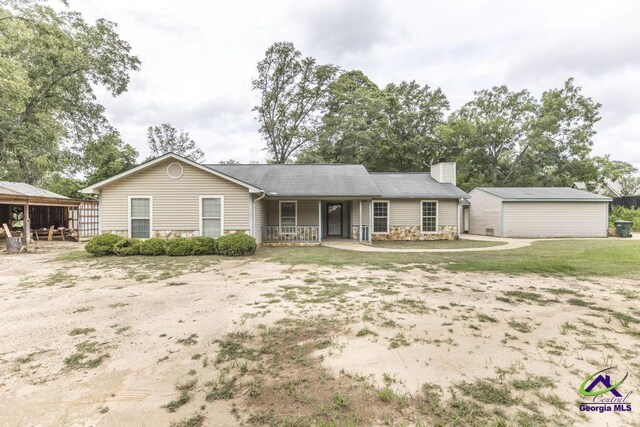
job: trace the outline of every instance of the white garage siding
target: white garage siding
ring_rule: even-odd
[[[470,224],[469,231],[471,234],[499,236],[501,233],[500,223],[501,225],[501,215],[502,199],[477,189],[475,189],[469,193],[471,195],[469,212],[470,218]]]
[[[540,202],[504,202],[503,224],[504,228],[503,237],[607,237],[608,204],[600,202],[552,202],[542,201]],[[472,204],[472,213],[476,205]],[[475,203],[475,196],[472,202]]]

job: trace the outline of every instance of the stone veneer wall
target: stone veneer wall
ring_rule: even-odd
[[[372,241],[391,240],[409,241],[426,240],[458,240],[458,226],[438,226],[438,233],[422,233],[419,226],[391,226],[389,233],[382,234],[376,233],[372,234]]]
[[[157,238],[167,239],[183,237],[196,237],[200,234],[198,230],[152,230],[152,237]],[[128,236],[128,230],[112,230],[105,233],[115,234],[124,237]],[[235,230],[235,232],[240,233],[245,233],[247,230]],[[230,230],[225,230],[223,234],[230,234]]]

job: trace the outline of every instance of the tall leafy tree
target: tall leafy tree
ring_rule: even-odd
[[[474,99],[452,114],[438,132],[447,152],[458,159],[460,185],[468,190],[476,186],[544,186],[569,185],[575,181],[591,181],[597,177],[598,169],[590,155],[595,133],[594,126],[600,118],[599,113],[600,104],[583,95],[572,79],[568,79],[561,88],[545,91],[538,100],[526,90],[514,92],[503,86],[477,92]]]
[[[414,81],[403,82],[397,85],[392,83],[385,87],[385,93],[389,102],[386,110],[389,122],[389,135],[391,140],[384,161],[380,162],[374,166],[375,170],[404,171],[416,171],[425,170],[444,153],[444,148],[436,134],[437,127],[443,123],[445,113],[449,107],[448,100],[440,88],[433,89],[427,85],[422,86]]]
[[[366,163],[377,162],[382,156],[381,151],[388,142],[386,138],[389,132],[389,124],[385,111],[389,102],[384,92],[361,71],[349,71],[339,76],[329,87],[325,113],[322,118],[317,134],[312,143],[305,147],[301,152],[297,160],[303,163]]]
[[[260,125],[260,132],[267,144],[267,150],[275,163],[285,163],[294,158],[298,151],[308,145],[313,139],[317,132],[319,118],[324,110],[329,85],[334,79],[338,71],[335,65],[318,65],[315,59],[308,57],[304,58],[291,42],[279,42],[273,44],[266,52],[264,59],[257,64],[258,75],[253,81],[253,89],[259,93],[260,99],[259,104],[252,109],[257,112],[257,119]]]
[[[94,87],[100,86],[114,96],[125,92],[130,81],[130,73],[139,69],[140,60],[132,54],[129,44],[118,36],[115,23],[101,19],[93,23],[86,22],[79,13],[68,10],[65,6],[59,11],[36,0],[9,0],[0,5],[0,135],[0,176],[39,185],[53,172],[62,171],[70,175],[79,172],[85,143],[112,130],[103,114],[105,109],[96,101]]]
[[[326,111],[323,116],[317,138],[312,145],[303,151],[298,160],[303,162],[362,163],[371,171],[416,171],[428,169],[430,163],[444,151],[435,134],[437,126],[441,124],[448,106],[448,101],[440,89],[433,90],[427,85],[421,86],[414,81],[388,85],[382,90],[360,71],[350,71],[343,74],[330,85]]]
[[[152,126],[147,129],[147,141],[153,157],[159,156],[169,152],[172,152],[197,162],[203,161],[205,156],[204,153],[190,137],[188,133],[184,131],[179,131],[166,122],[158,126]]]
[[[137,162],[138,152],[131,146],[122,141],[117,131],[112,131],[86,143],[81,158],[82,168],[84,179],[76,175],[71,176],[56,172],[47,174],[41,181],[42,187],[59,194],[78,199],[86,198],[87,196],[80,192],[82,188],[123,172],[135,166]]]
[[[112,131],[87,144],[84,153],[83,162],[87,168],[85,184],[90,185],[118,174],[134,167],[137,163],[138,151],[130,145],[123,142],[118,132]]]

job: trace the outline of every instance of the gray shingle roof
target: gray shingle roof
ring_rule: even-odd
[[[599,201],[604,202],[613,200],[611,198],[604,196],[568,187],[509,187],[505,188],[485,187],[478,187],[478,189],[505,200],[522,201],[534,201],[538,200],[547,201]]]
[[[436,199],[453,198],[457,199],[470,197],[469,195],[452,184],[438,182],[428,173],[370,173],[370,175],[379,187],[381,192],[381,197],[386,198],[431,198]]]
[[[208,164],[204,166],[259,188],[271,195],[288,197],[297,196],[342,196],[347,197],[380,196],[380,190],[363,165],[321,164],[250,164],[246,165],[232,164]]]
[[[63,199],[68,199],[68,197],[24,183],[4,181],[0,181],[0,194],[5,194],[22,196],[27,197],[39,197]]]

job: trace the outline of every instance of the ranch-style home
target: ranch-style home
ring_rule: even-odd
[[[218,236],[239,231],[254,236],[258,243],[269,244],[290,243],[320,243],[326,239],[352,239],[361,242],[376,240],[429,240],[457,238],[462,214],[462,201],[470,196],[456,187],[456,164],[444,160],[433,166],[430,173],[369,173],[363,165],[323,164],[200,164],[172,153],[168,153],[82,190],[98,196],[101,232],[109,232],[136,238],[187,236]]]

